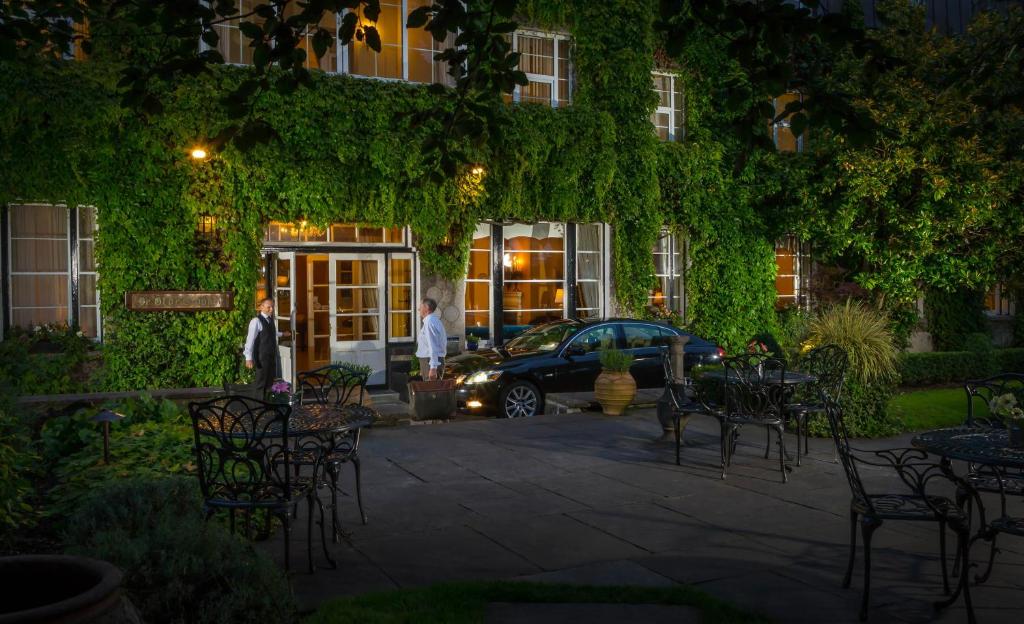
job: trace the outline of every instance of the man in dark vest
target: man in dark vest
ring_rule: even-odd
[[[247,368],[255,369],[254,393],[261,398],[266,396],[275,380],[280,376],[279,364],[278,341],[286,333],[277,331],[276,322],[274,318],[274,301],[269,297],[264,299],[259,303],[258,314],[249,323],[244,352]]]

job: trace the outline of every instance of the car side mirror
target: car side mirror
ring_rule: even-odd
[[[565,355],[570,357],[577,356],[582,356],[586,354],[586,350],[581,346],[577,344],[573,344],[568,346],[564,353]]]

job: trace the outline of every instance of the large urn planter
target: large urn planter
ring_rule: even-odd
[[[122,572],[108,562],[83,557],[59,555],[22,555],[9,557],[0,557],[0,583],[5,599],[0,602],[0,624],[34,624],[38,623],[63,624],[139,624],[141,621],[134,609],[121,592]]]
[[[596,379],[594,389],[596,400],[601,404],[604,415],[615,416],[621,415],[624,410],[635,398],[637,386],[635,380],[628,371],[620,372],[605,370]]]

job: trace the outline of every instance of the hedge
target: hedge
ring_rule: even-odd
[[[994,374],[1008,372],[1024,373],[1024,348],[1009,348],[983,352],[956,351],[944,352],[906,353],[901,354],[898,364],[903,386],[915,386],[959,382],[971,379],[983,378]]]

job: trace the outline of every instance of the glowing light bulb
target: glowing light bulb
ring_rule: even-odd
[[[202,160],[207,157],[207,153],[202,147],[196,147],[191,150],[190,154],[193,159],[198,160]]]

